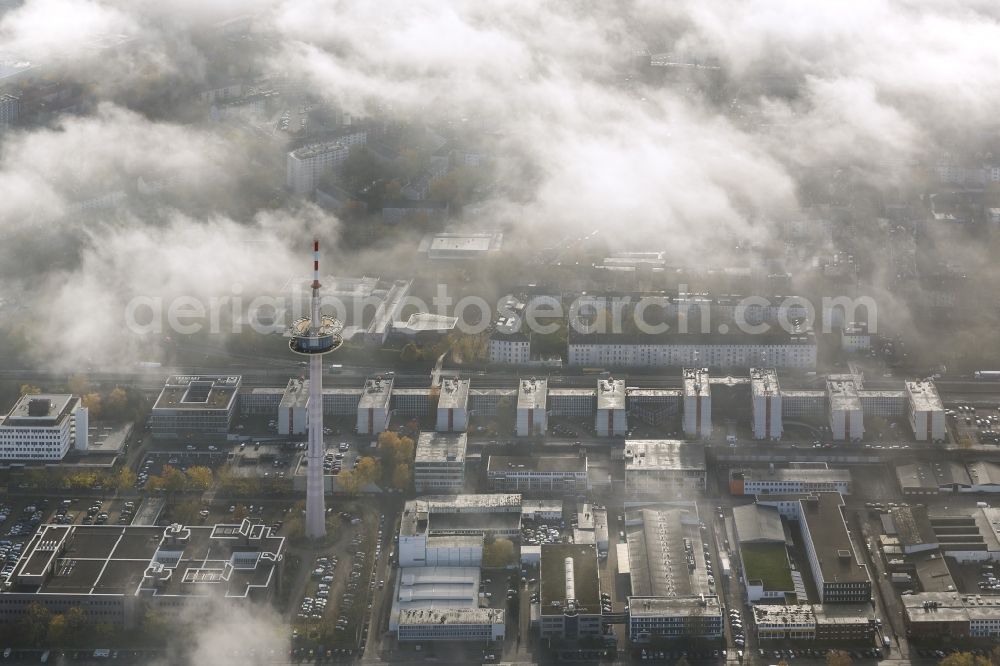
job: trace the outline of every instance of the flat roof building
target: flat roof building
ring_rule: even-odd
[[[394,379],[393,375],[385,376],[379,375],[366,379],[363,391],[357,409],[357,428],[358,434],[375,435],[385,431],[388,427],[390,416],[390,409]]]
[[[500,251],[503,243],[503,234],[499,232],[486,232],[482,233],[474,232],[464,233],[444,232],[439,234],[425,236],[419,246],[419,251],[426,254],[429,259],[436,260],[459,260],[480,259]]]
[[[864,433],[863,412],[859,391],[860,387],[857,377],[853,375],[830,375],[827,380],[827,387],[830,429],[834,440],[845,440],[856,441],[861,439]]]
[[[542,638],[557,639],[570,641],[601,636],[601,611],[597,553],[595,545],[563,544],[547,544],[541,546],[540,579],[539,585],[540,629]]]
[[[852,490],[852,483],[850,471],[846,469],[828,469],[825,463],[819,465],[801,466],[791,462],[788,467],[775,467],[773,464],[766,468],[757,468],[733,469],[730,474],[730,489],[733,495],[754,495],[825,492],[837,492],[841,494],[850,494]]]
[[[711,436],[712,428],[711,401],[711,385],[709,372],[707,368],[684,368],[682,372],[683,390],[683,410],[682,425],[684,433],[689,436],[707,438]]]
[[[802,499],[800,523],[813,577],[822,603],[869,603],[871,599],[872,585],[867,568],[857,556],[842,510],[843,500],[839,493],[823,492]]]
[[[148,610],[171,616],[191,613],[190,601],[207,597],[223,598],[227,603],[268,600],[279,586],[285,538],[272,535],[270,527],[245,520],[240,524],[220,524],[205,526],[179,526],[43,525],[28,543],[9,580],[11,587],[0,595],[0,618],[10,622],[20,617],[31,603],[40,603],[54,613],[80,607],[91,621],[130,628],[136,626]]]
[[[474,567],[450,567],[429,566],[404,568],[399,570],[388,628],[402,641],[486,641],[503,640],[505,632],[505,615],[502,609],[480,608],[478,598],[480,570]]]
[[[470,380],[450,377],[441,379],[439,390],[436,427],[437,432],[464,432],[468,426],[468,409]]]
[[[705,451],[701,444],[679,440],[627,440],[624,449],[626,493],[633,495],[668,497],[690,497],[694,493],[703,492],[706,486],[707,468]]]
[[[185,439],[205,438],[219,440],[227,437],[237,403],[237,394],[242,378],[237,375],[175,375],[168,378],[151,411],[150,426],[154,439]]]
[[[467,448],[467,433],[451,433],[421,432],[417,442],[413,469],[415,490],[419,493],[424,492],[460,492],[464,486],[466,452]]]
[[[486,475],[489,489],[496,492],[510,492],[560,494],[584,492],[588,489],[588,468],[586,456],[574,454],[559,455],[527,456],[488,456]]]
[[[908,419],[916,440],[921,441],[944,441],[946,429],[944,407],[933,381],[905,381],[905,390],[907,398],[907,409]]]
[[[89,412],[80,399],[69,394],[38,394],[21,396],[7,415],[0,418],[0,459],[7,461],[60,461],[72,449],[87,451],[89,444]]]
[[[958,592],[925,592],[902,596],[904,622],[909,636],[929,641],[962,637],[991,638],[1000,637],[1000,595],[963,594]]]
[[[546,379],[532,378],[530,379],[521,379],[519,383],[517,399],[515,433],[520,437],[545,435],[547,428],[547,415],[548,383]]]
[[[751,368],[750,373],[752,405],[752,429],[754,438],[760,440],[770,439],[775,440],[780,439],[782,432],[782,399],[776,368]]]
[[[595,417],[595,431],[598,436],[607,437],[625,436],[628,429],[627,422],[625,381],[610,378],[597,380],[597,407]]]

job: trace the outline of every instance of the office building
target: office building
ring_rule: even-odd
[[[682,425],[685,435],[701,438],[711,437],[712,429],[711,393],[709,373],[707,368],[686,368],[682,370],[683,392],[683,410]]]
[[[357,407],[357,432],[361,435],[376,435],[384,431],[388,428],[390,417],[390,408],[394,378],[390,376],[378,376],[366,379],[363,392]]]
[[[865,604],[871,601],[872,585],[867,568],[857,555],[842,511],[843,499],[839,493],[825,492],[800,499],[800,523],[805,547],[817,591],[823,604],[838,603]]]
[[[562,455],[518,456],[489,456],[486,473],[488,488],[494,492],[545,493],[575,493],[588,491],[588,468],[586,456],[572,454]]]
[[[288,153],[286,168],[286,185],[294,194],[306,195],[312,193],[323,176],[329,173],[341,174],[349,156],[352,145],[364,144],[366,135],[362,132],[346,136],[335,141],[305,146]]]
[[[904,624],[910,637],[930,642],[968,637],[979,638],[1000,638],[1000,595],[965,594],[950,591],[930,593],[926,592],[902,596]]]
[[[776,368],[752,368],[750,372],[752,403],[752,428],[754,440],[777,440],[781,438],[782,432],[782,396],[778,381]]]
[[[692,597],[648,597],[632,596],[628,597],[627,622],[627,629],[630,642],[634,644],[644,644],[669,640],[681,640],[699,639],[718,640],[722,635],[723,629],[722,606],[717,595]]]
[[[517,397],[515,432],[518,437],[535,436],[544,436],[547,430],[547,408],[548,388],[547,379],[520,379]]]
[[[461,492],[464,486],[467,439],[466,433],[450,433],[422,432],[418,438],[413,469],[414,486],[417,493],[429,492],[434,493]]]
[[[462,562],[460,566],[477,566],[481,558],[482,541],[486,537],[519,538],[521,526],[521,494],[459,494],[425,496],[405,503],[400,523],[398,559],[400,567],[425,566],[435,559]],[[456,541],[454,537],[478,537],[478,547],[469,539]],[[433,551],[438,549],[454,549],[447,554]]]
[[[852,492],[851,472],[845,469],[829,469],[825,463],[789,463],[788,467],[776,467],[772,464],[765,468],[755,468],[733,469],[730,473],[730,492],[735,495],[757,495],[826,492],[835,492],[846,495]]]
[[[168,378],[151,411],[150,418],[150,428],[154,438],[178,440],[221,440],[227,437],[237,404],[237,394],[241,381],[241,376],[212,375],[198,376],[175,375]]]
[[[21,396],[7,415],[0,418],[0,459],[7,461],[61,461],[71,449],[86,451],[89,446],[89,412],[80,399],[68,394],[38,394]]]
[[[468,409],[470,380],[448,377],[440,380],[439,394],[437,411],[436,428],[437,432],[464,432],[468,426]]]
[[[905,386],[908,421],[917,441],[944,441],[946,433],[944,406],[932,381],[906,381]]]
[[[829,375],[827,382],[827,386],[829,417],[829,424],[833,439],[840,441],[846,440],[853,441],[860,440],[863,436],[864,432],[862,404],[859,393],[859,380],[853,375]]]
[[[597,387],[597,402],[595,418],[595,432],[598,436],[607,437],[625,436],[628,429],[627,424],[625,381],[610,378],[598,380]]]

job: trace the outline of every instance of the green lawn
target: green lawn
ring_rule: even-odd
[[[793,584],[784,544],[770,544],[741,544],[742,557],[747,579],[751,581],[756,580],[762,581],[765,589],[779,591],[792,590]]]

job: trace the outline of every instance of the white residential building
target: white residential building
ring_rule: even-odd
[[[833,440],[848,440],[855,441],[861,439],[864,433],[863,416],[863,411],[858,389],[857,378],[852,375],[832,375],[828,377],[827,386],[829,413],[829,421]]]
[[[294,194],[306,195],[313,192],[322,176],[331,172],[340,173],[343,169],[350,154],[350,147],[344,143],[338,141],[329,143],[317,144],[303,147],[288,153],[286,168],[286,185]]]

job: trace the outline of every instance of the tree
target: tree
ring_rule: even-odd
[[[410,464],[414,461],[415,444],[412,438],[401,436],[391,431],[384,431],[378,435],[379,449],[385,469],[392,469],[401,464]]]
[[[197,522],[201,508],[201,503],[196,499],[188,499],[174,506],[171,512],[171,516],[174,522],[186,525],[189,525]]]
[[[939,662],[941,666],[991,666],[990,658],[982,656],[977,656],[969,652],[956,652],[946,656]]]
[[[70,393],[77,395],[83,395],[89,392],[91,388],[91,385],[88,379],[82,375],[71,375],[68,380],[67,385]]]
[[[993,648],[990,654],[990,660],[993,666],[1000,666],[1000,646]]]
[[[400,353],[400,361],[405,364],[410,365],[417,363],[420,360],[421,356],[420,352],[417,347],[413,342],[408,342],[403,348]]]
[[[129,467],[123,466],[116,471],[114,475],[110,479],[110,484],[116,491],[121,491],[131,487],[136,483],[136,475]]]
[[[20,621],[21,632],[27,642],[31,645],[36,647],[42,644],[48,633],[51,615],[49,610],[44,606],[36,602],[34,602],[29,605]]]
[[[92,392],[84,395],[81,400],[84,407],[88,409],[91,417],[96,417],[100,415],[102,410],[102,399],[100,393],[96,392]]]
[[[50,616],[46,637],[47,644],[55,646],[60,646],[65,644],[67,637],[66,617],[62,614],[55,614]]]
[[[128,404],[128,395],[125,389],[121,387],[115,387],[108,395],[108,406],[115,409],[122,409]]]
[[[827,666],[850,666],[852,659],[848,653],[841,650],[832,650],[827,653],[826,661]]]
[[[394,467],[391,482],[393,487],[402,491],[407,491],[410,487],[412,479],[412,469],[410,465],[406,464],[399,464]]]
[[[193,466],[188,469],[186,473],[188,486],[195,489],[204,490],[209,489],[212,485],[214,477],[212,469],[204,466]]]
[[[359,483],[361,487],[374,482],[381,477],[381,466],[378,461],[371,457],[366,456],[359,459],[353,475],[357,476]]]
[[[505,567],[514,562],[514,547],[512,542],[508,539],[500,537],[495,539],[491,542],[484,545],[482,561],[484,567],[493,568]]]
[[[161,489],[171,493],[181,492],[186,488],[187,478],[181,470],[170,465],[165,465],[162,470],[160,475],[150,477],[149,482],[155,489]]]
[[[337,477],[337,482],[341,490],[348,495],[357,495],[362,485],[361,480],[355,471],[348,470],[340,473]]]
[[[20,387],[20,396],[31,395],[37,395],[41,393],[41,389],[36,386],[28,384],[22,384]]]
[[[86,637],[89,623],[83,610],[78,606],[74,606],[66,611],[64,615],[65,620],[66,638],[69,642],[76,643],[83,641]]]

